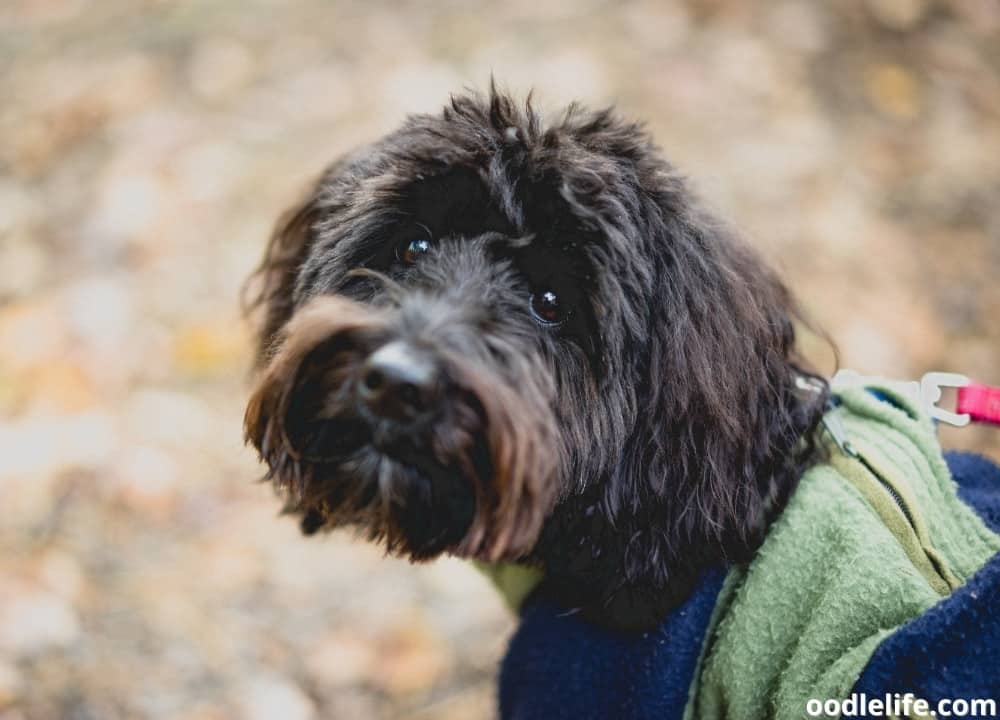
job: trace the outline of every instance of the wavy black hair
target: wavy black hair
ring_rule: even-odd
[[[827,401],[828,384],[796,354],[797,307],[786,286],[739,233],[708,211],[640,125],[610,110],[592,111],[573,105],[548,126],[532,107],[492,88],[487,95],[456,95],[440,114],[412,116],[398,131],[335,162],[278,227],[254,280],[251,305],[264,309],[257,354],[262,376],[247,411],[247,438],[257,447],[307,531],[353,524],[399,553],[421,560],[444,552],[537,565],[546,573],[540,592],[623,630],[649,628],[686,595],[704,567],[748,561],[817,452],[813,436]],[[448,389],[428,424],[393,430],[394,445],[373,441],[385,429],[356,408],[357,367],[378,347],[400,339],[433,356]],[[423,239],[419,261],[406,254],[415,237]]]

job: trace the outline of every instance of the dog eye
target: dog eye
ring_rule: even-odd
[[[412,265],[416,263],[420,257],[426,254],[430,250],[431,244],[429,239],[422,237],[409,240],[406,244],[401,246],[397,252],[398,259],[407,264]]]
[[[541,292],[537,292],[532,295],[530,303],[531,312],[535,319],[545,325],[557,325],[563,322],[568,316],[569,310],[563,303],[555,292],[551,290],[546,290]]]

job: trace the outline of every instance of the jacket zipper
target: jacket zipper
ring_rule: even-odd
[[[828,411],[823,417],[822,423],[837,445],[841,452],[862,464],[890,496],[904,517],[919,542],[919,533],[910,510],[899,493],[851,443],[847,438],[846,431],[840,418]],[[924,550],[925,556],[936,573],[947,586],[951,586],[947,574],[936,556]]]
[[[916,526],[910,511],[896,489],[872,466],[870,462],[855,449],[846,436],[846,431],[839,417],[828,411],[823,417],[822,422],[824,426],[834,440],[840,450],[847,455],[859,461],[879,483],[890,496],[901,512],[912,529],[916,532]]]
[[[911,528],[916,532],[916,526],[909,510],[902,498],[893,486],[887,482],[867,460],[866,458],[855,451],[855,458],[865,466],[866,468],[886,491],[894,501],[906,519]]]

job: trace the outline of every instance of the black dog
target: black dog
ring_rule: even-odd
[[[259,270],[257,302],[267,315],[258,345],[261,376],[246,413],[246,431],[306,532],[352,524],[396,553],[419,561],[446,553],[492,561],[511,560],[542,567],[545,577],[541,591],[605,624],[624,629],[650,628],[687,594],[701,567],[749,560],[816,451],[809,440],[825,406],[827,385],[795,356],[795,306],[784,284],[734,232],[705,211],[642,128],[607,111],[590,112],[571,106],[556,124],[544,127],[528,102],[523,108],[496,91],[455,97],[439,116],[415,116],[389,136],[332,164],[304,203],[282,220]]]

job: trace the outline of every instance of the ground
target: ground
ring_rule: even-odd
[[[518,93],[533,88],[543,109],[577,98],[645,119],[663,147],[709,199],[780,266],[808,312],[837,341],[843,366],[901,378],[946,368],[1000,385],[1000,7],[992,0],[604,2],[417,2],[34,0],[0,6],[0,524],[0,719],[485,718],[492,716],[494,671],[513,622],[484,580],[457,560],[414,568],[344,535],[306,542],[278,507],[240,433],[248,384],[248,330],[237,309],[240,285],[258,258],[272,222],[329,159],[397,124],[407,112],[434,110],[464,84],[484,88],[491,74]],[[946,442],[1000,455],[1000,429],[947,432]],[[834,360],[819,338],[806,338],[807,351],[828,371]]]

